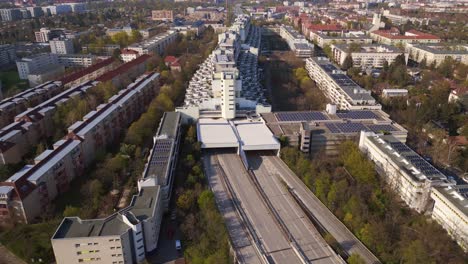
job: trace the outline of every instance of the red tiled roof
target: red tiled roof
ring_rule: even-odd
[[[104,82],[107,81],[111,80],[115,77],[127,71],[131,68],[144,62],[150,58],[151,56],[147,54],[142,54],[144,55],[140,56],[133,60],[121,65],[117,68],[104,74],[96,79],[96,81]]]
[[[392,29],[389,30],[378,30],[371,32],[373,33],[387,38],[394,39],[440,39],[439,37],[434,35],[414,30],[410,30],[406,32],[411,34],[413,35],[403,35],[398,32],[398,30]]]
[[[58,80],[62,82],[62,85],[69,83],[89,74],[99,69],[108,65],[109,65],[115,61],[115,59],[111,57],[111,58],[106,59],[101,61],[86,68],[80,71],[75,72],[69,75],[64,77]]]
[[[307,28],[312,31],[338,31],[342,30],[342,29],[341,25],[337,24],[326,24],[328,25],[322,24],[312,24],[307,27]]]
[[[132,54],[136,55],[139,54],[137,51],[128,49],[123,49],[121,52],[121,54]]]
[[[178,59],[174,56],[166,56],[164,60],[165,62],[173,64],[171,63],[174,63],[178,61]]]

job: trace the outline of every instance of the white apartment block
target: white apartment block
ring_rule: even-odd
[[[322,48],[327,45],[338,44],[348,44],[355,43],[364,45],[372,43],[372,39],[363,32],[354,32],[332,33],[328,34],[323,32],[319,32],[311,31],[310,34],[310,40],[314,41],[318,46]]]
[[[406,89],[383,89],[382,92],[382,97],[385,98],[402,97],[404,97],[408,95],[408,90]]]
[[[383,44],[392,45],[399,45],[406,46],[407,44],[418,43],[425,43],[432,44],[441,42],[441,39],[437,36],[430,34],[414,30],[410,30],[404,33],[405,34],[400,34],[399,29],[393,28],[389,30],[377,30],[370,33],[371,38],[376,42]]]
[[[352,57],[354,67],[363,68],[382,68],[385,62],[387,62],[389,66],[396,58],[398,56],[404,53],[397,48],[392,46],[380,44],[360,45],[359,50],[353,51],[350,50],[351,45],[347,44],[336,44],[331,46],[333,59],[335,61],[340,65],[342,65],[347,57],[350,56]],[[408,55],[405,53],[405,58],[407,62]]]
[[[468,185],[458,185],[456,186],[437,187],[432,189],[431,197],[434,201],[434,206],[432,210],[432,218],[436,220],[458,243],[465,251],[468,251]]]
[[[49,41],[51,52],[55,54],[73,54],[74,52],[73,39],[57,38]]]
[[[78,263],[90,261],[97,263],[139,263],[144,261],[147,252],[152,252],[157,248],[160,229],[163,214],[168,208],[171,195],[179,146],[181,113],[170,112],[164,114],[154,139],[154,144],[145,167],[142,177],[138,182],[138,194],[134,196],[129,206],[106,218],[100,219],[83,220],[77,217],[68,217],[63,220],[52,238],[52,243],[57,263]]]
[[[306,58],[312,56],[313,51],[313,47],[305,37],[295,30],[290,26],[282,25],[280,28],[280,36],[284,39],[285,39],[289,46],[291,50],[295,52],[298,57],[301,57]]]
[[[190,81],[187,90],[184,106],[177,108],[176,111],[182,112],[185,120],[190,119],[196,120],[201,117],[213,118],[218,117],[229,119],[246,115],[247,113],[254,112],[258,113],[271,111],[271,106],[267,104],[262,88],[258,80],[258,52],[260,45],[261,38],[260,29],[250,25],[250,20],[248,16],[241,15],[236,18],[234,25],[226,31],[218,35],[218,46],[206,60],[201,65]],[[241,39],[245,36],[245,42]]]
[[[178,32],[170,30],[168,32],[162,33],[138,43],[130,45],[127,49],[137,51],[140,55],[145,54],[150,54],[152,53],[162,55],[167,47],[176,40]]]
[[[16,61],[16,50],[14,45],[8,44],[4,44],[6,45],[0,45],[0,66],[7,65],[12,63]]]
[[[340,70],[325,57],[314,57],[306,59],[306,68],[309,74],[310,78],[316,82],[318,86],[324,93],[327,98],[341,110],[381,110],[381,105],[377,103],[375,99],[371,96],[371,92],[361,87],[349,78],[346,73]]]
[[[22,15],[20,9],[12,8],[14,9],[0,9],[0,17],[2,21],[13,21],[22,19]]]
[[[50,208],[50,203],[61,193],[68,191],[71,182],[74,178],[83,174],[85,168],[93,162],[96,152],[115,142],[125,127],[129,126],[135,119],[139,117],[156,93],[159,82],[159,73],[149,73],[141,76],[133,83],[109,99],[107,104],[102,104],[85,116],[82,121],[77,122],[68,128],[68,133],[65,138],[55,143],[53,149],[48,149],[35,158],[34,164],[27,165],[4,182],[0,182],[1,194],[8,199],[1,200],[4,206],[0,208],[1,212],[0,225],[7,225],[15,223],[30,223]],[[30,113],[36,118],[41,118],[44,122],[39,123],[41,130],[54,128],[45,121],[52,120],[53,106],[38,112]],[[93,85],[87,85],[89,89]],[[56,104],[61,103],[56,100]]]
[[[407,44],[407,50],[411,59],[419,63],[425,59],[428,66],[433,63],[437,66],[445,60],[446,58],[451,57],[455,61],[463,63],[468,65],[468,45],[450,45],[450,46],[442,44]]]
[[[401,198],[409,207],[415,210],[419,213],[425,212],[432,207],[431,190],[435,187],[444,187],[453,185],[456,183],[451,181],[443,174],[406,145],[402,143],[394,137],[390,135],[377,135],[372,132],[366,132],[362,131],[360,136],[359,147],[376,165],[376,169],[384,178],[389,185]]]
[[[58,61],[60,65],[62,65],[67,68],[72,67],[80,67],[84,68],[89,67],[97,62],[97,58],[95,55],[77,54],[64,54],[58,56]]]
[[[56,54],[48,53],[42,53],[26,57],[21,59],[16,62],[19,75],[20,79],[28,79],[28,76],[30,73],[39,72],[47,68],[52,65],[58,65],[58,57]]]

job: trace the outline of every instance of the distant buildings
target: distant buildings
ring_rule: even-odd
[[[169,45],[175,41],[177,36],[177,32],[171,30],[157,35],[151,38],[141,41],[143,42],[133,44],[127,47],[128,50],[133,50],[137,52],[141,55],[144,54],[148,54],[152,53],[162,55],[164,51]]]
[[[168,21],[172,22],[174,19],[173,11],[171,10],[152,10],[152,20],[157,21]]]
[[[63,220],[52,238],[52,244],[57,263],[79,263],[87,260],[105,263],[140,263],[144,261],[146,254],[157,249],[162,217],[168,206],[172,190],[172,186],[174,178],[173,174],[177,160],[180,136],[179,129],[181,120],[180,113],[169,112],[164,114],[157,132],[154,138],[154,144],[145,167],[142,177],[138,182],[138,194],[134,195],[129,206],[105,218],[97,219],[83,220],[77,217],[68,217]]]
[[[397,45],[397,44],[405,46],[408,44],[417,43],[437,43],[442,42],[440,38],[434,35],[414,30],[410,30],[404,33],[405,34],[401,34],[397,28],[393,28],[389,30],[377,30],[370,33],[371,38],[375,41],[382,44],[393,45]]]
[[[333,59],[339,64],[342,65],[345,60],[348,56],[352,56],[354,67],[365,68],[382,68],[386,61],[389,65],[394,61],[396,57],[404,53],[397,48],[392,46],[380,44],[358,45],[356,50],[351,50],[352,46],[348,44],[335,44],[331,46]],[[407,62],[407,54],[405,58]]]
[[[281,25],[280,30],[280,36],[287,42],[290,49],[296,53],[296,56],[304,58],[307,58],[313,55],[313,47],[305,37],[295,30],[290,26]]]
[[[323,48],[327,45],[339,44],[342,43],[347,44],[356,43],[362,45],[372,44],[372,39],[363,32],[358,31],[356,32],[344,32],[329,34],[321,32],[310,32],[310,39],[315,42],[318,46]]]
[[[52,39],[54,38],[58,38],[62,35],[64,30],[62,29],[57,29],[41,28],[40,30],[35,32],[35,36],[36,42],[44,43],[48,42]]]
[[[120,50],[120,46],[115,44],[107,44],[103,46],[91,45],[83,45],[82,48],[82,52],[85,53],[90,53],[98,55],[108,56],[112,56],[114,54],[115,50]]]
[[[56,38],[49,41],[51,52],[57,54],[73,54],[74,52],[73,40],[72,39],[60,38]]]
[[[0,67],[2,66],[9,65],[15,63],[16,59],[16,50],[14,45],[8,44],[4,44],[6,45],[0,45]]]
[[[133,60],[136,59],[139,55],[139,53],[137,51],[128,49],[123,49],[120,55],[121,57],[124,62],[128,62]]]
[[[58,57],[58,63],[63,66],[67,68],[73,67],[77,67],[84,68],[89,67],[97,62],[97,58],[95,55],[85,54],[59,54]]]
[[[22,19],[22,14],[20,9],[12,8],[14,9],[0,9],[0,16],[3,22],[4,21],[13,21]]]
[[[468,65],[468,45],[464,44],[457,45],[435,44],[410,44],[406,46],[408,51],[411,59],[419,63],[425,60],[428,66],[434,63],[437,66],[447,58],[450,57],[455,61],[463,63]]]
[[[31,223],[42,214],[47,211],[51,202],[58,194],[68,191],[70,187],[70,183],[74,178],[82,175],[85,168],[91,164],[97,151],[114,142],[121,134],[124,128],[128,127],[132,121],[139,117],[154,96],[158,85],[159,73],[150,73],[141,76],[133,83],[109,99],[108,103],[99,106],[84,117],[83,121],[79,121],[69,127],[67,136],[54,144],[54,149],[45,151],[36,158],[34,164],[26,166],[4,182],[0,182],[0,195],[4,206],[0,207],[0,225],[6,225],[17,223]],[[88,89],[97,83],[87,83]]]
[[[365,89],[361,87],[353,81],[346,74],[346,73],[340,70],[335,66],[325,57],[314,57],[306,59],[306,68],[311,78],[316,82],[318,86],[324,93],[327,98],[341,110],[380,110],[381,107],[371,95],[371,91]]]
[[[402,97],[404,97],[408,95],[408,90],[406,89],[383,89],[382,92],[382,97],[385,98]]]
[[[31,85],[36,85],[51,79],[55,77],[64,72],[64,67],[59,64],[58,57],[56,54],[50,53],[42,53],[31,56],[23,58],[16,62],[19,75],[20,79],[28,79]]]

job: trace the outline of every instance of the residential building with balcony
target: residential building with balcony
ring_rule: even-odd
[[[49,40],[49,44],[51,49],[51,52],[55,54],[73,54],[74,52],[73,40],[72,39],[60,38],[55,38],[51,40]]]
[[[331,46],[333,60],[335,61],[340,65],[342,65],[347,57],[351,55],[353,62],[353,66],[364,69],[369,68],[383,68],[385,61],[389,66],[395,60],[398,55],[405,54],[405,60],[407,63],[408,54],[406,54],[397,48],[392,46],[381,44],[359,45],[357,50],[351,50],[352,46],[348,44],[335,44]]]
[[[370,32],[371,38],[375,41],[382,44],[393,45],[401,45],[405,47],[407,44],[420,43],[425,43],[429,44],[440,43],[441,39],[437,36],[427,33],[422,32],[415,30],[409,30],[402,35],[397,28],[393,28],[389,30],[378,30]]]
[[[321,49],[327,45],[338,44],[348,44],[355,43],[365,45],[372,43],[372,38],[368,36],[363,32],[359,31],[343,32],[336,32],[330,33],[318,31],[310,31],[310,40],[317,44]]]
[[[453,59],[454,61],[463,63],[468,65],[468,45],[466,44],[455,45],[437,44],[407,44],[407,50],[411,59],[419,63],[425,60],[427,65],[435,64],[437,66],[441,64],[445,59],[449,57]]]
[[[371,92],[361,87],[349,78],[345,72],[340,70],[325,57],[314,57],[306,59],[306,68],[312,80],[314,80],[327,98],[341,110],[381,110],[381,105],[371,96]]]
[[[295,30],[290,26],[282,25],[280,28],[280,36],[287,42],[290,49],[296,53],[296,56],[304,58],[311,57],[313,52],[313,47],[305,37]]]
[[[427,161],[407,146],[391,135],[377,135],[372,132],[367,132],[363,131],[360,136],[359,147],[376,165],[376,169],[384,178],[389,185],[409,207],[420,213],[426,212],[432,208],[434,203],[431,197],[431,192],[434,187],[446,187],[455,185],[454,181],[449,179],[442,173]]]
[[[162,33],[138,43],[133,44],[127,47],[127,49],[137,51],[140,55],[147,54],[152,54],[150,53],[162,55],[167,47],[176,40],[178,32],[170,30],[168,32]]]
[[[16,56],[16,50],[14,45],[8,44],[3,44],[5,45],[0,45],[0,67],[3,66],[9,65],[15,63],[17,57]]]

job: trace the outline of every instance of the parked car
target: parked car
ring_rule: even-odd
[[[176,240],[175,242],[175,246],[176,250],[181,250],[182,249],[181,245],[181,241],[180,240]]]

